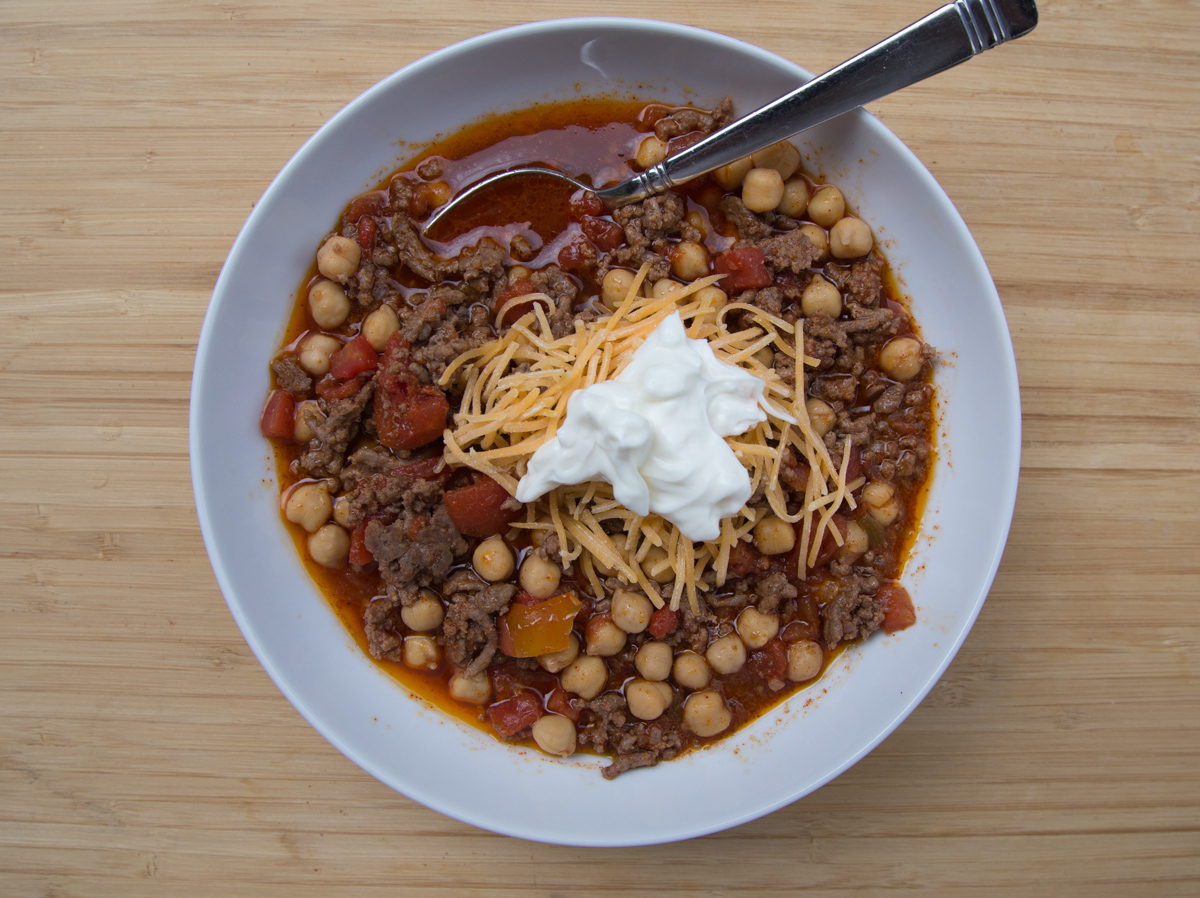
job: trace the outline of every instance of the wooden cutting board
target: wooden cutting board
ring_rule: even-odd
[[[964,649],[923,705],[877,750],[833,783],[776,814],[721,834],[674,846],[614,851],[546,847],[485,833],[418,806],[362,773],[301,720],[259,667],[227,612],[208,565],[193,510],[186,445],[189,374],[206,302],[227,250],[257,197],[298,146],[338,108],[388,73],[448,43],[513,23],[580,14],[583,6],[540,0],[520,6],[455,0],[325,5],[296,1],[10,0],[0,6],[0,851],[0,896],[188,895],[681,896],[873,895],[919,887],[934,895],[1176,896],[1200,894],[1200,269],[1200,9],[1188,2],[1099,3],[1041,0],[1042,23],[1032,36],[871,107],[938,177],[976,235],[1002,295],[1019,361],[1024,411],[1022,478],[1011,539],[991,596]],[[618,2],[595,12],[666,18],[726,32],[821,71],[927,12],[930,0],[717,3],[664,7]]]

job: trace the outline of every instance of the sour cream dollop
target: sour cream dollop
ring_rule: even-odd
[[[720,520],[739,511],[752,494],[750,475],[723,438],[738,435],[766,419],[763,381],[747,371],[717,359],[707,341],[688,339],[678,312],[660,323],[633,354],[630,364],[615,378],[574,393],[568,402],[566,415],[555,436],[534,453],[517,488],[516,499],[530,502],[559,486],[601,480],[612,485],[615,498],[636,514],[658,513],[693,541],[715,540],[719,535]]]

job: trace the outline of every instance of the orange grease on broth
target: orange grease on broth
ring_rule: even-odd
[[[628,163],[647,134],[636,127],[647,111],[671,109],[649,101],[589,99],[542,105],[488,117],[434,144],[395,170],[360,197],[385,190],[397,174],[412,172],[424,160],[438,156],[450,163],[438,179],[448,183],[452,194],[488,174],[521,164],[546,164],[575,174],[582,173],[597,186],[622,180],[636,171]],[[362,615],[366,604],[383,592],[375,569],[359,574],[349,568],[330,570],[315,563],[308,555],[305,531],[287,524],[300,560],[362,652],[370,658]],[[436,670],[415,670],[400,662],[372,659],[384,671],[415,694],[451,716],[495,737],[484,706],[459,702],[449,695],[449,679],[452,669],[444,653]],[[759,704],[745,706],[741,689],[731,695],[751,712],[716,737],[696,739],[697,745],[720,741],[758,719],[786,699],[817,684],[844,650],[856,641],[825,651],[821,671],[816,678],[798,685],[791,684]],[[299,286],[282,345],[289,346],[314,326],[308,314],[306,298],[309,287],[318,280],[315,257]],[[932,476],[906,500],[904,517],[918,525],[910,527],[898,552],[901,574],[915,543]],[[298,446],[273,442],[282,503],[289,489],[300,481],[290,471],[290,464],[300,454]],[[562,195],[563,186],[531,189],[525,184],[503,198],[516,206],[544,205],[545,195]],[[562,230],[564,218],[521,214],[542,235]],[[486,225],[495,207],[467,210],[459,231]],[[887,297],[908,308],[886,258],[882,274]],[[702,177],[696,190],[683,189],[691,209],[699,210],[708,223],[707,209],[694,196],[708,181]],[[805,178],[811,189],[823,185],[801,168],[796,174]],[[529,544],[523,533],[517,542],[518,564]],[[573,585],[587,595],[587,586],[564,575],[563,586]],[[501,740],[537,749],[532,738]],[[711,250],[723,239],[709,228]],[[357,332],[357,324],[335,330],[348,336]],[[920,335],[919,323],[910,317],[913,331]],[[577,753],[594,754],[581,745]],[[932,445],[937,429],[927,434]],[[929,455],[931,471],[936,449]]]

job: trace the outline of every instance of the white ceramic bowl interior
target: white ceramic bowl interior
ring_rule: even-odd
[[[280,518],[271,451],[257,429],[270,359],[279,344],[299,279],[347,202],[411,155],[412,148],[484,115],[589,93],[616,93],[708,106],[728,93],[742,114],[798,85],[809,76],[795,64],[738,40],[688,27],[641,20],[594,18],[530,24],[467,40],[420,60],[377,84],[336,115],[299,150],[263,195],[234,244],[216,286],[200,338],[192,388],[190,447],[198,517],[217,580],[248,643],[278,687],[307,720],[347,757],[386,784],[433,809],[490,830],[545,842],[605,846],[657,843],[701,835],[753,819],[802,797],[847,769],[892,731],[934,685],[965,638],[987,594],[1005,543],[1016,492],[1020,419],[1015,362],[1001,306],[984,261],[958,213],[927,170],[880,122],[860,110],[799,137],[807,168],[839,184],[885,245],[925,334],[945,360],[938,372],[941,446],[922,531],[904,578],[918,605],[918,625],[893,636],[878,635],[846,652],[821,682],[717,746],[608,782],[595,770],[601,759],[585,756],[563,761],[504,745],[414,698],[361,653],[307,575]]]

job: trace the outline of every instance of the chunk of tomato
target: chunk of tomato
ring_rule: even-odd
[[[367,522],[363,521],[355,528],[351,536],[348,560],[352,565],[364,566],[372,563],[375,559],[365,544],[365,534]]]
[[[344,345],[330,357],[330,372],[337,380],[347,380],[360,374],[376,370],[379,364],[379,356],[365,337],[360,334]]]
[[[270,393],[262,413],[260,423],[262,433],[267,438],[284,441],[294,441],[294,427],[295,403],[293,397],[284,390],[276,389]]]
[[[540,300],[526,300],[521,298],[538,292],[532,283],[525,279],[518,279],[499,293],[496,302],[496,328],[503,328],[506,322],[510,323],[533,311],[535,303]],[[547,307],[549,312],[549,305],[546,301],[542,301]]]
[[[486,712],[493,729],[503,738],[511,737],[533,725],[543,714],[543,707],[540,697],[532,691],[522,691],[511,698],[491,705]]]
[[[445,427],[449,404],[441,390],[434,386],[420,383],[408,370],[409,360],[409,345],[398,331],[389,338],[381,364],[374,400],[375,421],[379,442],[391,449],[415,449],[427,445],[441,436]]]
[[[767,270],[763,253],[755,247],[743,247],[730,250],[716,257],[713,267],[714,273],[725,275],[717,284],[728,293],[738,292],[743,290],[769,286],[772,282],[771,274]]]
[[[502,620],[508,635],[511,651],[502,644],[500,649],[514,658],[529,658],[567,649],[575,618],[583,606],[573,591],[568,591],[531,604],[512,603]]]
[[[876,601],[884,606],[884,619],[882,625],[885,632],[891,633],[906,629],[916,623],[916,615],[912,600],[906,589],[898,585],[891,584],[883,586],[875,596]]]
[[[484,538],[504,532],[512,522],[518,519],[523,513],[523,506],[513,500],[503,486],[490,478],[485,477],[477,482],[445,493],[444,500],[449,516],[457,528],[466,535]]]
[[[625,242],[625,236],[624,229],[616,222],[590,215],[584,215],[581,220],[581,228],[586,237],[600,250],[604,252],[610,252]]]
[[[680,613],[665,605],[652,613],[648,627],[648,632],[656,639],[660,639],[672,632],[678,627]]]

